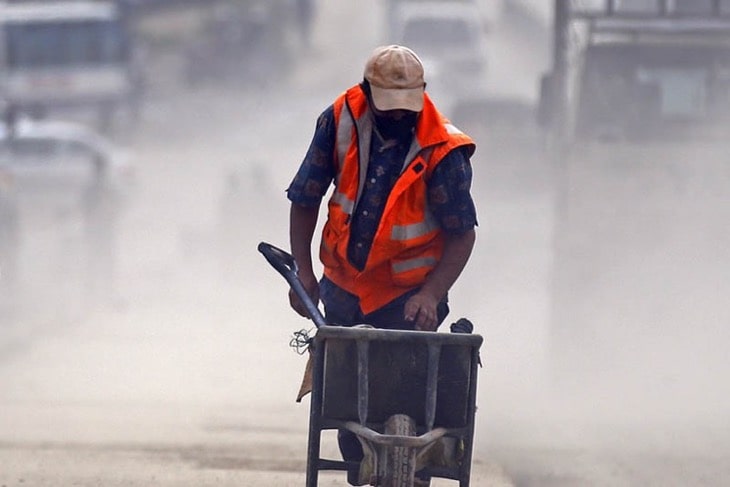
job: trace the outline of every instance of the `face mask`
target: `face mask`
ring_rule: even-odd
[[[387,139],[393,139],[404,140],[411,137],[417,121],[418,113],[414,112],[409,112],[397,120],[389,116],[377,115],[374,116],[375,124],[378,130],[383,137]]]

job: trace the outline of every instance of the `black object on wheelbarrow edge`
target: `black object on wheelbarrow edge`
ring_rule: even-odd
[[[306,291],[301,281],[298,276],[298,267],[295,260],[292,255],[283,250],[265,242],[260,242],[257,249],[263,254],[266,259],[286,280],[297,295],[304,305],[310,317],[318,328],[327,324],[321,312]]]

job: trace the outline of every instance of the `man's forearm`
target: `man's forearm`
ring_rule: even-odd
[[[447,235],[442,258],[436,268],[430,273],[420,291],[425,292],[433,296],[439,301],[444,298],[449,290],[456,281],[463,270],[470,257],[476,238],[475,232],[473,229],[460,235]]]
[[[313,208],[305,207],[292,203],[290,213],[290,242],[291,252],[298,266],[301,273],[308,274],[313,274],[313,267],[311,254],[311,250],[313,235],[316,227],[319,211],[318,207]]]

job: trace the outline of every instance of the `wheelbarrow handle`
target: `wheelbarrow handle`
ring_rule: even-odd
[[[260,242],[257,249],[263,254],[266,259],[286,280],[297,295],[304,305],[309,316],[318,328],[327,324],[322,314],[307,292],[298,276],[298,267],[293,256],[285,251],[270,244],[265,242]]]

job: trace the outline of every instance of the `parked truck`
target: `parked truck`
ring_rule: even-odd
[[[38,116],[57,109],[78,108],[92,109],[98,114],[100,124],[107,125],[119,110],[137,108],[142,82],[142,73],[130,28],[122,3],[100,0],[75,0],[41,1],[0,2],[0,96],[6,107]]]
[[[554,56],[553,70],[542,78],[538,117],[547,139],[555,176],[554,260],[550,309],[551,357],[557,383],[577,391],[612,384],[632,385],[646,393],[654,387],[668,393],[680,387],[685,394],[705,385],[729,360],[717,344],[727,339],[730,309],[725,302],[730,289],[727,271],[730,261],[730,149],[730,0],[576,1],[556,0]]]

